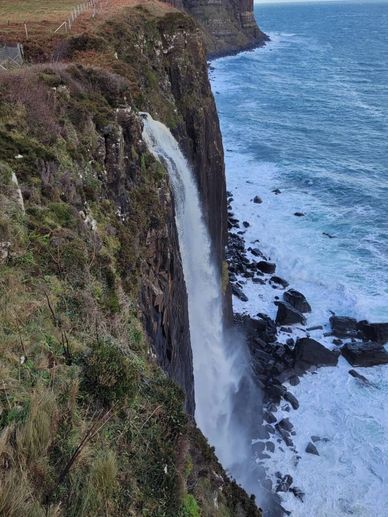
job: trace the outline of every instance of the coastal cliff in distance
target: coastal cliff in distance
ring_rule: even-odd
[[[269,40],[268,36],[260,30],[255,19],[254,12],[254,5],[253,0],[183,0],[183,5],[193,16],[202,28],[210,57],[217,57],[235,52],[252,48],[262,45]]]
[[[151,2],[145,6],[124,8],[63,36],[23,42],[29,66],[0,74],[0,344],[2,384],[0,395],[0,515],[101,516],[140,515],[182,517],[259,517],[260,513],[252,499],[228,477],[194,422],[193,376],[186,291],[178,243],[172,190],[165,168],[150,155],[142,138],[142,110],[169,126],[192,165],[198,183],[219,274],[225,276],[226,201],[223,153],[217,114],[207,75],[207,54],[202,34],[192,18],[166,5]],[[54,52],[57,62],[50,63]]]

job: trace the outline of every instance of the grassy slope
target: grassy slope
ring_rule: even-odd
[[[157,106],[163,118],[174,124],[176,117],[159,95],[157,70],[131,56],[136,39],[132,28],[121,24],[122,34],[129,36],[125,62],[117,62],[109,40],[120,27],[118,18],[107,25],[104,39],[97,34],[71,43],[74,57],[84,64],[100,64],[121,74],[79,66],[37,67],[0,76],[0,358],[0,514],[9,516],[82,515],[206,516],[257,515],[257,511],[236,485],[227,481],[211,450],[183,413],[181,393],[153,362],[139,319],[137,300],[144,238],[151,224],[163,219],[158,193],[168,188],[166,174],[142,148],[132,147],[129,160],[137,178],[130,189],[131,212],[123,221],[110,194],[99,146],[107,124],[117,129],[117,110],[125,97],[138,108],[147,103]],[[132,19],[149,34],[157,35],[159,22],[154,15],[134,13]],[[24,201],[23,210],[13,172],[21,185]],[[182,17],[173,22],[185,26],[188,22]]]

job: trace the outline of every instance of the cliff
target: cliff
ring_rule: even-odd
[[[202,29],[210,57],[217,57],[263,45],[270,38],[261,31],[256,22],[254,14],[254,5],[253,0],[183,0],[183,5],[193,16],[198,22]]]
[[[222,146],[216,111],[208,81],[205,49],[200,32],[188,16],[152,3],[148,8],[127,9],[90,26],[90,30],[64,38],[55,51],[61,62],[55,65],[41,64],[0,75],[0,273],[1,365],[2,383],[0,394],[0,515],[46,515],[259,516],[258,510],[242,489],[228,478],[190,416],[194,410],[192,362],[188,328],[187,299],[176,233],[173,201],[166,170],[148,153],[142,138],[140,110],[145,110],[171,127],[194,167],[214,245],[214,252],[221,274],[226,226],[226,209]],[[46,49],[32,45],[25,53],[44,62]]]

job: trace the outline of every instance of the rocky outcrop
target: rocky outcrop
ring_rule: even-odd
[[[219,56],[250,48],[264,44],[269,38],[258,28],[255,18],[253,8],[254,7],[253,0],[183,0],[183,5],[193,16],[197,20],[203,31],[208,50],[211,57]]]

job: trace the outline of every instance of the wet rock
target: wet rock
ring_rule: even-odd
[[[276,417],[270,412],[265,411],[263,415],[264,420],[270,424],[275,423],[276,421]]]
[[[273,442],[269,441],[267,441],[265,445],[266,445],[266,450],[267,450],[272,453],[275,451],[275,446]]]
[[[295,386],[299,384],[300,382],[299,378],[297,376],[293,376],[289,378],[289,383],[293,386]]]
[[[358,323],[357,327],[360,331],[365,339],[365,340],[374,342],[384,344],[388,342],[388,323],[370,323],[362,321]]]
[[[355,378],[365,385],[370,386],[372,385],[368,379],[364,376],[358,373],[356,370],[352,369],[347,372],[353,377]]]
[[[343,342],[342,340],[338,338],[334,338],[332,341],[334,345],[335,344],[336,346],[340,346],[344,343]]]
[[[278,426],[283,429],[289,432],[291,432],[293,429],[293,425],[290,421],[289,418],[282,418],[277,425]]]
[[[301,217],[305,216],[306,215],[302,212],[296,212],[295,211],[294,216]]]
[[[259,248],[249,248],[249,251],[255,256],[259,257],[263,257],[263,255]]]
[[[242,223],[245,228],[248,228],[250,225],[250,223],[246,221],[242,221],[244,222]]]
[[[268,274],[272,274],[275,272],[276,268],[276,264],[266,261],[261,261],[257,263],[257,268],[264,273]]]
[[[307,301],[304,295],[298,291],[293,289],[290,289],[283,294],[283,299],[287,302],[297,310],[302,313],[306,313],[311,312],[311,307]]]
[[[307,453],[319,456],[319,453],[315,445],[311,442],[310,441],[306,447],[305,452],[307,452]]]
[[[321,325],[317,325],[315,326],[314,326],[306,328],[307,333],[308,332],[318,330],[323,330],[323,326]]]
[[[285,476],[278,480],[278,482],[276,488],[276,492],[287,492],[290,488],[293,482],[293,479],[291,475],[285,475]]]
[[[272,276],[270,279],[270,281],[276,284],[280,285],[284,288],[285,288],[289,286],[289,283],[285,280],[282,278],[278,276]]]
[[[297,487],[293,486],[295,487],[291,487],[289,491],[293,493],[295,497],[299,499],[302,503],[304,500],[305,493],[302,490]]]
[[[326,236],[331,239],[335,238],[335,236],[330,234],[327,232],[322,232],[323,235]]]
[[[258,284],[265,285],[266,282],[261,278],[256,277],[255,276],[252,280],[253,283]]]
[[[261,204],[263,202],[261,198],[257,195],[253,198],[253,202],[257,204]]]
[[[276,195],[282,194],[281,193],[280,189],[275,189],[271,191]]]
[[[332,330],[333,335],[339,338],[347,337],[353,335],[357,335],[357,320],[353,318],[349,317],[342,316],[338,316],[332,315],[329,320]]]
[[[248,298],[243,292],[240,288],[235,285],[232,285],[232,294],[241,300],[241,301],[246,302],[248,301]]]
[[[278,308],[276,319],[276,323],[279,327],[279,325],[290,325],[298,323],[305,324],[306,320],[302,313],[293,307],[293,306],[286,302],[281,301],[277,301],[276,304]]]
[[[380,343],[347,343],[342,347],[341,352],[344,357],[352,366],[361,367],[367,367],[388,364],[388,353]]]
[[[325,443],[329,442],[329,439],[327,438],[323,438],[316,435],[312,435],[311,438],[312,442],[314,442],[315,443],[320,441]]]
[[[305,338],[299,338],[296,343],[294,350],[295,358],[295,366],[299,366],[308,369],[309,366],[315,366],[319,367],[326,366],[337,366],[339,353],[337,352],[331,351],[315,340],[311,338]]]
[[[283,395],[284,399],[290,403],[294,410],[298,409],[299,407],[299,403],[295,396],[291,393],[288,391]]]

